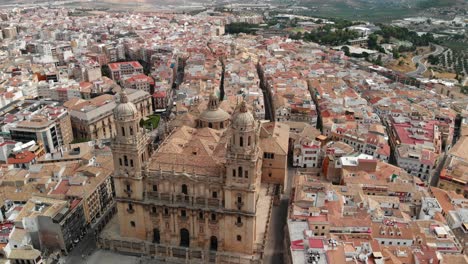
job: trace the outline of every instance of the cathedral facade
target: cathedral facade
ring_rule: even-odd
[[[231,116],[219,108],[219,102],[215,95],[210,96],[207,108],[199,117],[195,127],[183,126],[173,130],[155,152],[150,157],[147,143],[148,138],[144,129],[139,126],[140,116],[136,108],[122,92],[121,101],[114,111],[117,133],[112,143],[115,172],[113,177],[115,186],[119,225],[121,237],[135,239],[158,245],[169,245],[173,247],[190,248],[247,255],[256,255],[264,240],[264,235],[269,216],[270,197],[266,193],[265,185],[271,170],[263,163],[283,167],[283,182],[286,175],[286,155],[282,152],[276,154],[278,161],[265,159],[262,142],[272,145],[277,141],[288,143],[287,128],[275,123],[263,124],[254,118],[245,103],[240,103]],[[269,153],[267,157],[272,158],[275,154]]]

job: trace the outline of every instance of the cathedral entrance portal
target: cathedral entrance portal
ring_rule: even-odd
[[[210,239],[210,250],[215,251],[217,251],[218,245],[217,237],[216,236],[212,236]]]
[[[188,230],[184,228],[180,230],[180,246],[183,247],[189,247],[190,245],[190,235]]]
[[[153,230],[153,243],[159,244],[160,242],[160,235],[159,228],[158,230],[157,228]]]

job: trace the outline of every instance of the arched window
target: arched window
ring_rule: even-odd
[[[130,135],[133,135],[133,129],[134,128],[130,127]]]
[[[131,159],[130,162],[130,166],[133,167],[134,167],[133,159]]]
[[[224,123],[222,122],[221,121],[220,126],[221,129],[224,128]]]
[[[119,165],[122,166],[123,165],[122,160],[122,158],[119,158]]]
[[[234,169],[233,168],[232,173],[233,175],[231,176],[236,177],[236,170]]]
[[[251,144],[251,136],[248,136],[248,146],[252,145]]]
[[[188,188],[186,184],[183,184],[181,190],[182,188],[182,193],[186,195],[188,195]]]
[[[216,221],[216,214],[212,213],[211,216],[211,221]]]
[[[124,127],[121,127],[122,135],[123,136],[125,136],[125,131]]]
[[[243,173],[243,171],[242,167],[238,167],[238,177],[242,177]]]
[[[209,128],[213,128],[213,124],[210,122],[209,121],[208,126]]]
[[[204,215],[202,211],[200,211],[199,214],[199,219],[202,220],[204,219]]]
[[[160,242],[160,233],[159,229],[155,228],[154,230],[153,228],[153,243],[159,244]]]
[[[239,194],[238,193],[237,199],[237,203],[241,204],[242,202],[242,196]]]
[[[215,251],[217,251],[218,247],[218,241],[216,236],[212,236],[210,239],[210,250]]]
[[[237,219],[237,224],[241,224],[242,222],[241,216],[238,216]]]
[[[240,147],[243,147],[243,139],[242,135],[239,139],[239,143]]]
[[[244,176],[246,178],[248,178],[248,170],[247,170],[243,173],[245,173]]]
[[[127,166],[128,166],[128,159],[126,155],[124,155],[124,165]]]

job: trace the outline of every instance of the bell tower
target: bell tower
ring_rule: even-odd
[[[260,123],[256,121],[244,102],[242,102],[233,117],[232,121],[232,125],[229,132],[231,137],[227,145],[226,162],[226,174],[225,205],[226,209],[234,213],[226,217],[228,222],[236,226],[236,232],[232,232],[232,237],[226,237],[225,245],[230,245],[240,247],[246,252],[250,252],[254,249],[248,247],[251,241],[255,241],[256,203],[256,194],[260,187],[262,162],[260,152],[259,143]],[[242,234],[246,239],[246,243],[239,245],[238,239],[233,235],[237,234]]]
[[[148,137],[144,129],[139,126],[141,116],[135,105],[130,101],[127,94],[124,90],[119,94],[120,101],[115,108],[113,113],[115,122],[116,134],[111,143],[114,165],[114,172],[113,177],[116,196],[121,231],[121,235],[135,237],[139,237],[144,235],[144,223],[140,222],[144,213],[144,205],[139,203],[144,199],[143,192],[144,194],[142,167],[149,157],[147,147]],[[142,228],[137,227],[138,222]]]

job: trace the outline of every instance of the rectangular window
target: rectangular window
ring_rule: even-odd
[[[266,152],[264,154],[264,158],[267,159],[274,159],[274,153],[270,153]]]

